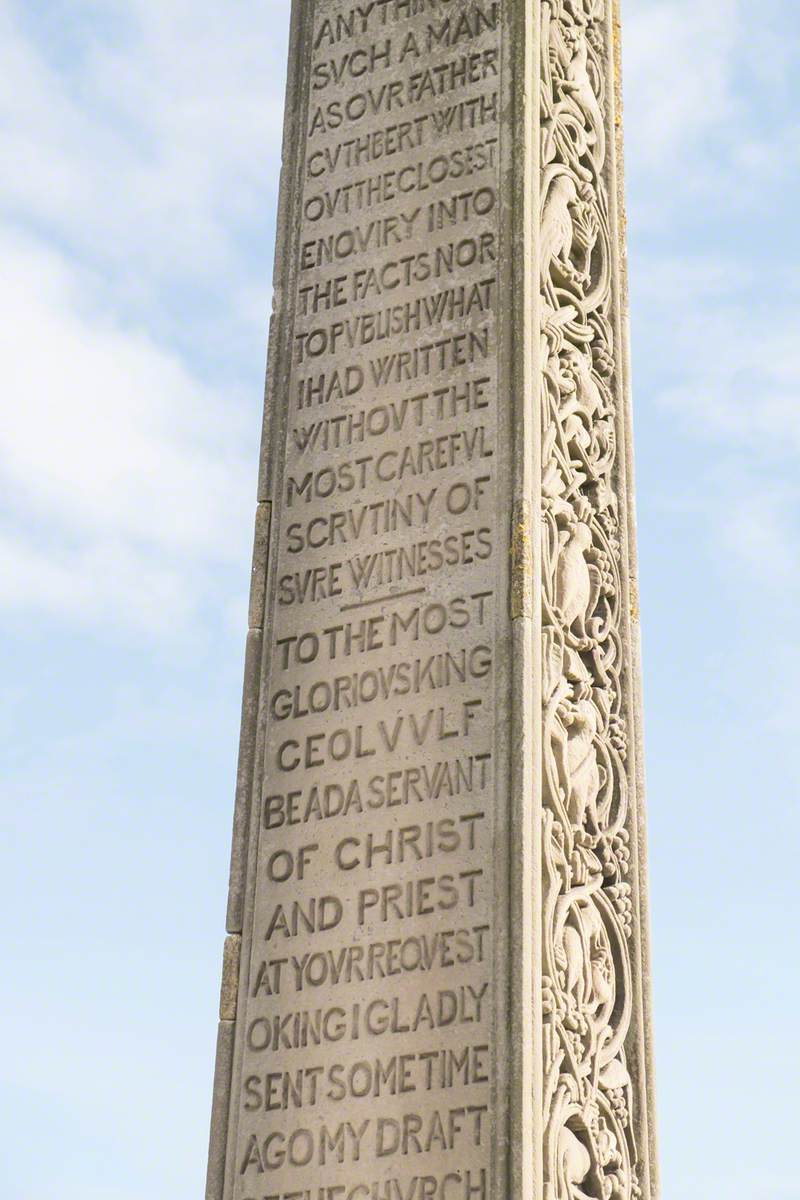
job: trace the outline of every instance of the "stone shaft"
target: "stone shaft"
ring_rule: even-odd
[[[649,1023],[649,982],[622,205],[617,12],[605,0],[299,0],[293,6],[280,211],[212,1128],[206,1200],[649,1200],[656,1195]]]

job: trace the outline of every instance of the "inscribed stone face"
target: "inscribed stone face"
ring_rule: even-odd
[[[630,1200],[649,1191],[645,1142],[644,1014],[638,954],[643,912],[627,878],[637,827],[625,733],[636,653],[619,601],[629,594],[623,456],[627,441],[613,145],[612,17],[601,0],[469,2],[465,0],[313,0],[294,10],[278,258],[232,875],[228,949],[208,1187],[208,1200],[524,1200]]]

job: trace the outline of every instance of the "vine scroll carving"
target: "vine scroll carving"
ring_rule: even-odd
[[[540,121],[541,437],[542,452],[543,946],[544,1200],[633,1200],[645,1194],[641,1104],[635,960],[638,913],[631,851],[636,817],[632,794],[632,721],[626,566],[624,363],[615,268],[620,253],[614,227],[612,137],[613,24],[606,0],[545,0],[541,5]]]

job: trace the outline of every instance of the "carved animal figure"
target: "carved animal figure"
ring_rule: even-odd
[[[561,535],[564,540],[557,567],[555,592],[556,604],[567,629],[575,628],[579,637],[586,639],[586,623],[599,593],[600,578],[597,569],[589,564],[585,556],[592,543],[591,529],[584,522],[578,522],[571,535],[565,532]]]
[[[616,822],[627,821],[627,791],[614,733],[623,661],[618,648],[621,606],[611,603],[622,567],[618,510],[621,483],[616,469],[620,347],[616,343],[617,300],[613,290],[615,222],[605,161],[613,151],[611,98],[603,81],[613,76],[613,41],[608,0],[534,0],[540,10],[541,50],[541,301],[543,553],[547,564],[543,680],[548,718],[545,746],[549,831],[542,848],[548,871],[548,905],[556,905],[557,918],[545,933],[552,978],[545,1066],[550,1078],[561,1077],[546,1100],[546,1200],[634,1200],[639,1196],[633,1091],[624,1052],[633,1007],[626,992],[630,962],[630,917],[625,917],[623,884],[604,875],[610,809]]]
[[[560,384],[562,392],[567,394],[561,405],[561,415],[565,437],[568,444],[574,445],[583,455],[587,454],[592,443],[593,431],[597,417],[605,411],[604,400],[600,389],[592,374],[590,363],[586,354],[573,346],[569,346],[562,352],[560,366]]]
[[[574,181],[569,175],[559,174],[551,184],[544,206],[541,229],[541,276],[547,278],[553,263],[556,259],[568,274],[572,274],[572,268],[568,261],[574,238],[574,227],[570,207],[577,199],[577,189]]]
[[[605,780],[605,769],[601,767],[594,743],[599,724],[597,709],[591,700],[582,700],[561,717],[566,733],[565,760],[563,769],[567,811],[574,828],[584,829],[587,813],[596,829],[598,824],[597,802]]]
[[[591,81],[588,69],[588,44],[584,36],[576,38],[576,45],[567,70],[567,76],[562,86],[565,91],[571,94],[577,104],[587,118],[587,130],[589,144],[594,146],[597,165],[601,167],[605,159],[605,127],[600,105]]]
[[[558,1200],[594,1200],[578,1186],[584,1182],[591,1168],[592,1162],[589,1152],[573,1131],[566,1125],[560,1130],[558,1145]]]
[[[612,966],[605,941],[602,920],[593,905],[572,907],[574,924],[568,924],[564,929],[562,942],[566,963],[566,992],[572,995],[579,1010],[588,1018],[593,1018],[597,1012],[613,998]]]
[[[575,392],[578,405],[589,421],[605,409],[603,395],[592,373],[590,361],[586,353],[573,346],[569,346],[563,355],[564,361],[563,372],[575,383]]]

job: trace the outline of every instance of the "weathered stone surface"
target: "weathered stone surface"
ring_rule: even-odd
[[[613,11],[601,0],[377,0],[304,0],[293,9],[283,178],[229,907],[230,940],[227,948],[207,1199],[416,1200],[625,1200],[654,1195],[635,625],[631,563],[630,445],[619,206],[618,74]]]

